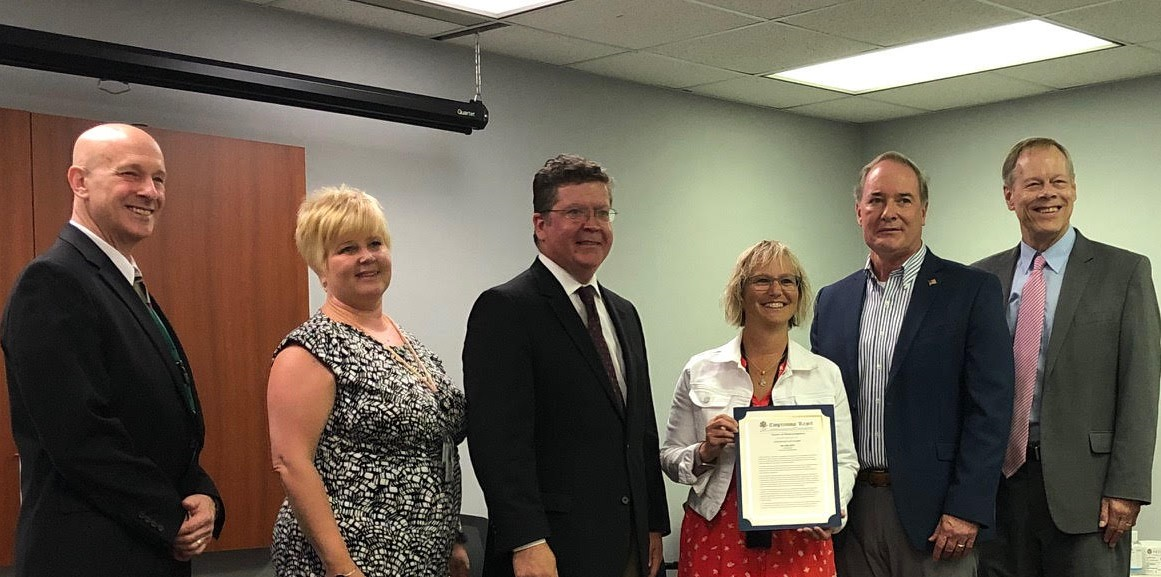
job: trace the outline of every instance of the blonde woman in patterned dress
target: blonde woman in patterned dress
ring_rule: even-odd
[[[858,467],[854,446],[849,409],[838,366],[790,340],[788,331],[809,314],[810,285],[798,260],[782,242],[764,240],[742,252],[723,296],[727,320],[742,332],[726,344],[694,356],[685,367],[677,383],[661,457],[663,470],[675,482],[691,485],[679,542],[678,577],[834,577],[835,567],[831,529],[818,527],[742,533],[737,527],[738,513],[735,471],[737,422],[731,417],[733,407],[783,405],[834,405],[838,454],[840,501],[844,508],[851,497]]]
[[[364,192],[343,186],[321,189],[304,201],[299,211],[295,238],[300,252],[327,292],[321,309],[287,336],[276,351],[268,385],[268,409],[273,464],[287,495],[275,522],[272,555],[276,575],[290,577],[467,577],[467,553],[459,542],[460,472],[456,447],[465,434],[463,393],[453,387],[437,357],[383,312],[383,296],[391,281],[390,238],[379,202]]]

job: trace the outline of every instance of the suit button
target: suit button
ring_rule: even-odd
[[[622,505],[628,505],[630,502],[630,498],[627,496],[622,496],[621,501]]]

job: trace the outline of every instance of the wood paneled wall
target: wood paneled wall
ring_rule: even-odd
[[[31,192],[31,164],[30,115],[26,112],[0,109],[0,240],[0,302],[6,303],[10,289],[21,269],[34,256],[33,233],[33,208]],[[19,508],[19,484],[17,451],[12,437],[5,371],[0,371],[0,565],[10,565],[13,561],[13,545],[16,521]],[[0,350],[0,361],[4,354]]]
[[[294,214],[305,193],[305,153],[302,148],[147,128],[163,149],[168,174],[165,208],[153,235],[138,245],[134,254],[155,297],[165,310],[188,353],[204,411],[207,439],[201,462],[217,482],[227,509],[227,525],[214,550],[268,547],[274,516],[284,493],[271,468],[265,405],[265,387],[272,351],[284,335],[308,316],[307,272],[293,245]],[[5,251],[0,278],[5,291],[31,255],[48,249],[71,213],[72,195],[65,178],[75,137],[97,122],[71,118],[6,111],[25,116],[25,151],[32,150],[23,186],[3,184],[1,206],[13,206],[10,197],[24,190],[27,208],[22,223],[33,245],[24,253],[10,258]],[[11,536],[15,507],[6,505],[19,488],[10,482],[6,466],[0,483],[0,563],[11,563]],[[0,133],[6,155],[13,148],[6,136]],[[11,445],[10,438],[0,435],[0,451]],[[4,222],[22,217],[4,212]]]

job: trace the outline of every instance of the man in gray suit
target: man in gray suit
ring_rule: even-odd
[[[1076,196],[1075,172],[1067,149],[1050,138],[1030,138],[1013,145],[1002,167],[1004,198],[1020,222],[1022,242],[1016,247],[984,259],[975,265],[998,275],[1008,296],[1007,310],[1016,361],[1016,398],[1010,439],[997,501],[997,517],[1000,539],[980,546],[980,573],[986,576],[1123,576],[1129,573],[1129,533],[1143,504],[1149,503],[1156,430],[1159,380],[1161,376],[1161,317],[1147,257],[1087,239],[1069,223]]]

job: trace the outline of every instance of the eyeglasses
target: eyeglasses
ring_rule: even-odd
[[[747,285],[756,290],[762,292],[768,291],[776,282],[782,291],[797,291],[800,287],[801,277],[792,275],[786,275],[775,278],[769,276],[761,275],[747,279]]]
[[[617,214],[617,210],[611,208],[605,209],[593,209],[577,207],[572,208],[547,210],[541,212],[551,213],[556,212],[562,213],[565,218],[571,221],[579,223],[587,222],[590,218],[595,217],[597,221],[604,223],[608,223],[613,221]]]

